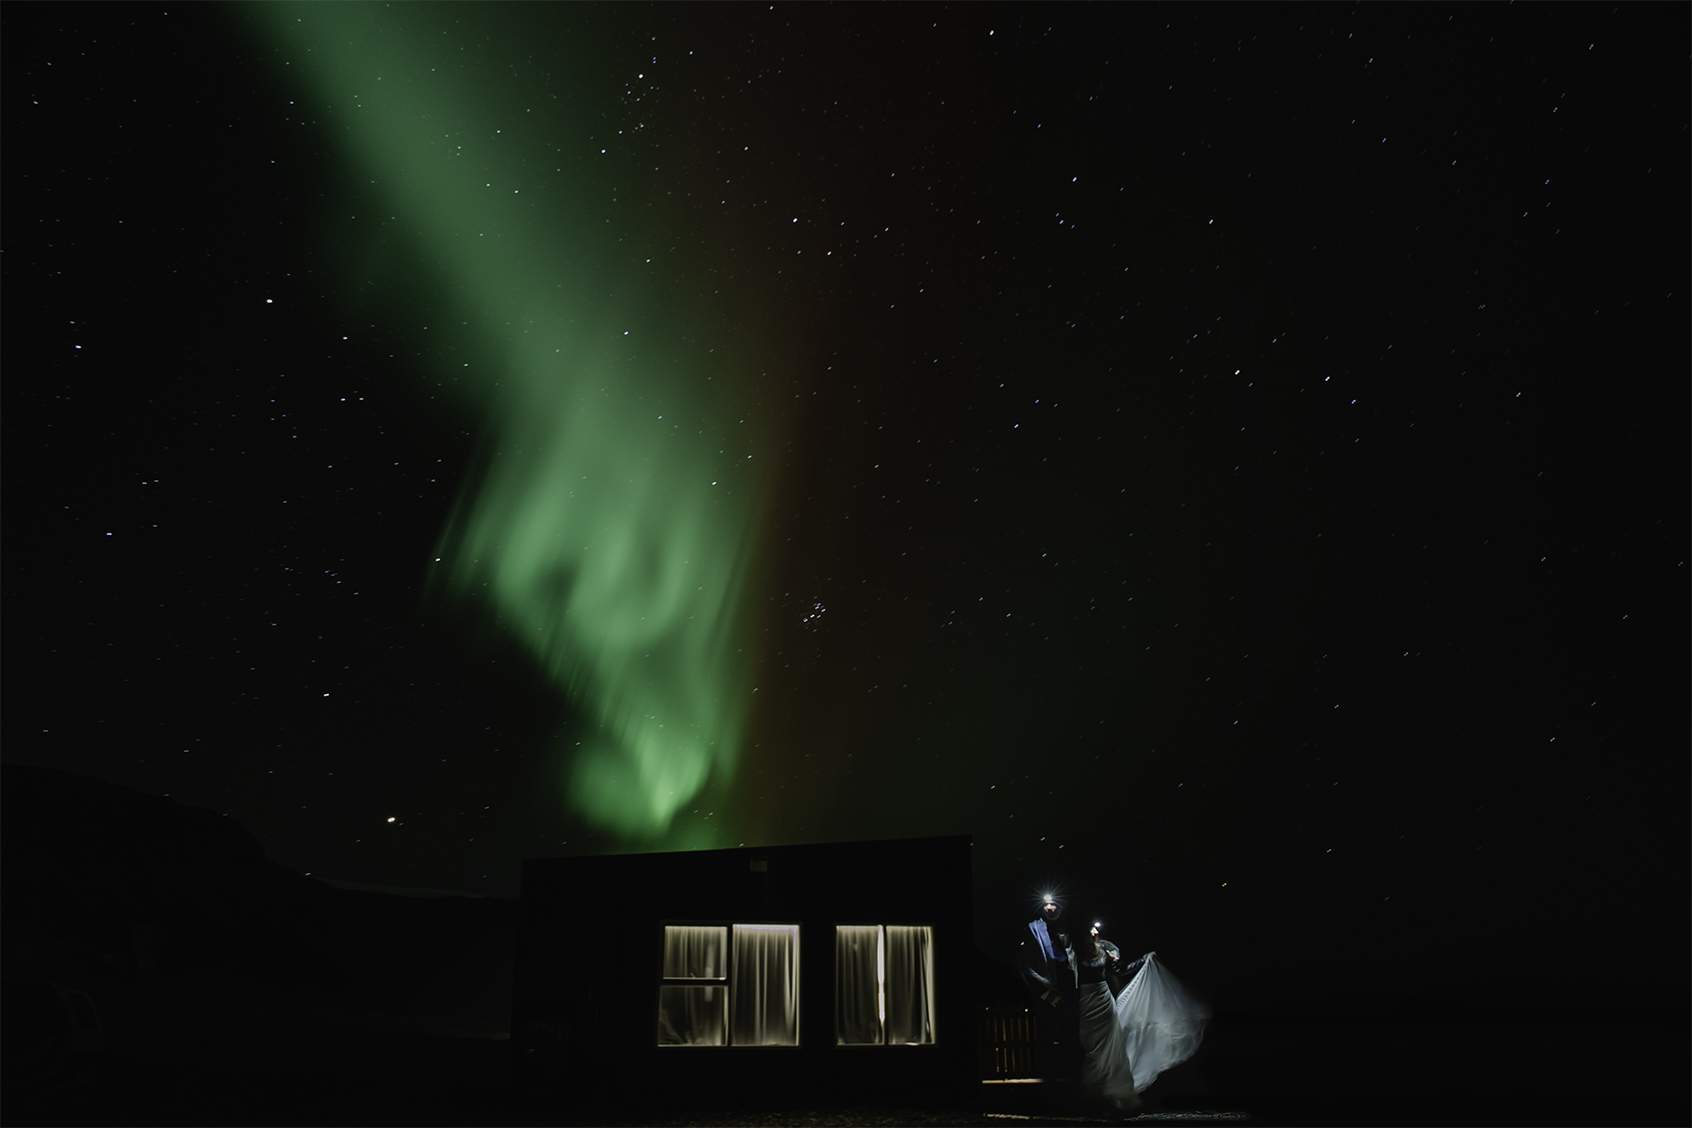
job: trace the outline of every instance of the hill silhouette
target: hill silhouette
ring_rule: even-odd
[[[511,934],[516,922],[516,901],[424,891],[383,892],[320,881],[268,859],[260,843],[233,818],[72,773],[7,763],[0,778],[0,814],[3,818],[6,974],[38,974],[78,985],[94,984],[131,989],[213,976],[289,992],[315,1006],[405,1015],[423,1010],[496,1027],[504,1021],[505,991],[492,991],[499,967],[495,939]]]

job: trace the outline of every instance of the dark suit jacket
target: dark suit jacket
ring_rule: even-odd
[[[1073,996],[1076,989],[1075,970],[1064,948],[1059,946],[1043,918],[1028,922],[1019,952],[1018,969],[1034,997],[1048,999],[1050,993],[1065,997]]]

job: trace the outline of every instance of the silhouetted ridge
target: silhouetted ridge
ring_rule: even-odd
[[[495,898],[444,897],[427,899],[332,887],[266,858],[262,846],[236,819],[95,779],[48,768],[6,764],[0,777],[7,975],[40,973],[64,982],[176,980],[208,974],[328,993],[356,1009],[408,1010],[422,992],[439,1001],[442,975],[477,975],[465,955],[488,948],[490,935],[514,927],[516,903]]]

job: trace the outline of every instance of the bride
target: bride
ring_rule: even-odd
[[[1140,1108],[1140,1094],[1162,1072],[1190,1058],[1197,1049],[1210,1013],[1157,964],[1154,951],[1124,966],[1114,945],[1098,938],[1099,925],[1074,930],[1083,1085],[1089,1092],[1125,1112]],[[1107,981],[1107,974],[1133,977],[1114,999]]]

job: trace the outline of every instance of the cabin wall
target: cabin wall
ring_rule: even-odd
[[[747,1105],[795,1099],[905,1100],[962,1097],[975,1085],[975,1018],[969,977],[974,966],[969,838],[961,837],[529,861],[523,869],[523,910],[513,1008],[513,1047],[521,1085],[554,1092],[562,1102],[583,1105]],[[657,1013],[665,924],[779,923],[800,925],[799,1045],[795,1047],[659,1047]],[[834,942],[836,924],[920,924],[934,927],[935,1044],[922,1046],[835,1046]]]

